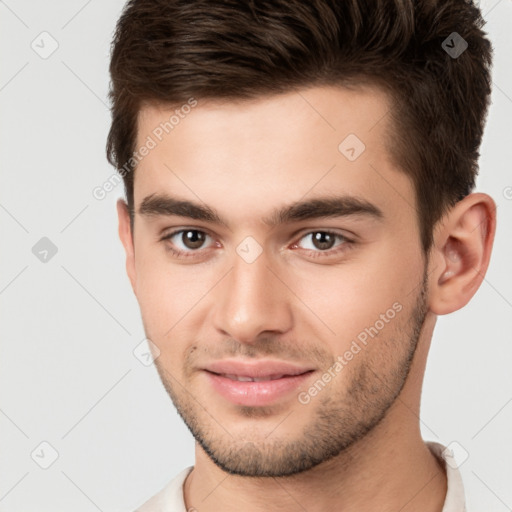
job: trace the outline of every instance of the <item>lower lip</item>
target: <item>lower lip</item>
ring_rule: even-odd
[[[300,375],[283,377],[275,380],[261,381],[257,382],[251,381],[238,381],[206,371],[205,372],[211,384],[216,391],[225,398],[237,405],[252,406],[261,406],[268,405],[289,394],[295,390],[309,378],[312,372],[308,372]]]

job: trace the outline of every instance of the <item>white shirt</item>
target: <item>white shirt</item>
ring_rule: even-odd
[[[442,512],[466,512],[464,492],[461,476],[453,457],[449,450],[446,450],[444,446],[438,443],[430,441],[425,443],[440,462],[444,465],[447,477],[447,492]],[[186,478],[193,468],[193,466],[189,466],[177,475],[159,492],[134,512],[187,512],[184,501],[183,490],[183,485]]]

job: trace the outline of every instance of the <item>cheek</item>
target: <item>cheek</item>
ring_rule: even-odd
[[[140,265],[137,277],[137,297],[146,336],[158,347],[159,353],[155,362],[163,373],[161,377],[173,387],[174,383],[172,377],[182,380],[182,366],[186,349],[185,343],[189,340],[187,328],[187,313],[190,313],[192,304],[183,296],[190,292],[173,278],[169,268],[154,263],[150,265]]]
[[[380,255],[367,253],[364,257],[353,259],[337,266],[311,266],[302,270],[295,269],[294,273],[289,273],[286,280],[294,283],[293,290],[308,308],[297,303],[297,317],[304,328],[308,323],[310,332],[316,332],[327,340],[336,354],[342,353],[351,342],[360,335],[364,338],[364,333],[377,322],[379,328],[382,321],[393,319],[397,309],[401,309],[411,298],[406,295],[413,289],[417,269],[406,269],[407,274],[399,270],[404,264],[391,254],[380,251]],[[391,322],[386,322],[383,331],[388,331]],[[386,316],[384,320],[380,320],[382,315]]]
[[[136,293],[145,326],[155,338],[161,338],[177,321],[184,302],[183,297],[184,289],[173,279],[172,268],[157,251],[150,251],[140,247],[136,259]]]
[[[136,263],[136,293],[147,336],[153,338],[165,347],[178,345],[180,339],[186,338],[185,331],[190,335],[190,331],[195,329],[199,318],[204,318],[204,307],[212,298],[207,295],[208,290],[213,289],[221,270],[193,265],[179,265],[170,262],[165,251],[156,249],[151,250],[141,247],[137,254]]]

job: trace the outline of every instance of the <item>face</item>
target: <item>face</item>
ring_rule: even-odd
[[[154,345],[158,372],[173,402],[199,444],[217,465],[229,473],[251,476],[282,476],[301,472],[334,457],[373,430],[389,412],[406,381],[426,312],[426,278],[412,181],[392,164],[385,146],[389,103],[384,93],[374,88],[350,89],[320,87],[238,103],[200,101],[158,142],[154,130],[171,116],[176,108],[146,107],[140,112],[137,148],[151,137],[157,142],[137,167],[134,190],[135,217],[132,252],[126,264],[140,307],[146,335]]]

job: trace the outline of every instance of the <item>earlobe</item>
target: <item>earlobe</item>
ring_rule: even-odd
[[[118,230],[119,236],[125,250],[126,256],[126,270],[133,290],[136,296],[136,276],[135,259],[133,237],[128,206],[122,198],[117,201],[118,223],[119,221]]]
[[[490,260],[496,225],[496,205],[492,198],[486,194],[480,193],[474,193],[469,195],[454,206],[450,212],[443,218],[442,223],[436,230],[433,251],[429,260],[436,266],[431,270],[431,278],[429,284],[429,305],[432,312],[439,315],[447,314],[460,309],[465,306],[474,295],[484,279]]]

